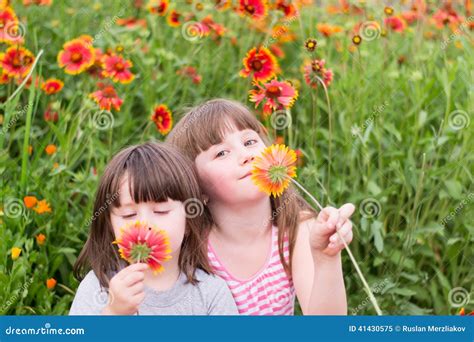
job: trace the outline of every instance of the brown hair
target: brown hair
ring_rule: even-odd
[[[190,109],[176,125],[167,137],[167,141],[178,148],[193,160],[202,152],[207,150],[213,145],[221,143],[227,131],[233,127],[239,130],[250,129],[258,133],[266,146],[270,145],[266,129],[249,108],[238,102],[226,99],[213,99]],[[291,276],[292,264],[292,257],[296,239],[298,224],[303,220],[314,216],[315,211],[291,185],[281,196],[277,197],[270,196],[272,214],[270,219],[278,228],[278,242],[280,259],[286,272]],[[283,255],[284,237],[288,237],[290,257],[288,264]],[[213,220],[205,227],[212,227]],[[212,219],[212,215],[206,215],[208,217]]]
[[[124,260],[120,259],[117,247],[112,244],[115,238],[110,216],[112,208],[120,206],[119,193],[120,185],[123,177],[127,172],[130,194],[136,203],[151,201],[162,202],[170,199],[183,202],[190,199],[197,203],[202,203],[202,196],[199,186],[195,169],[192,161],[171,146],[161,143],[145,143],[145,144],[128,147],[116,154],[108,164],[102,176],[97,190],[89,236],[74,266],[74,274],[77,279],[82,280],[89,269],[93,270],[103,287],[108,287],[109,281],[113,274],[125,266]],[[200,231],[209,220],[207,211],[203,211],[201,215],[187,215],[185,231],[178,262],[180,270],[193,285],[197,282],[194,276],[195,268],[200,268],[209,274],[211,270],[208,263],[204,240]]]

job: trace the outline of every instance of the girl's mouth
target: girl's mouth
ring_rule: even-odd
[[[242,175],[241,179],[240,177],[239,180],[244,179],[251,175],[251,172],[246,173],[243,177]]]

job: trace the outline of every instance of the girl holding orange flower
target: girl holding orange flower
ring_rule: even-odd
[[[191,162],[172,147],[156,143],[147,143],[123,149],[112,159],[106,168],[99,184],[94,207],[94,214],[91,219],[89,236],[74,268],[75,276],[81,281],[70,310],[70,315],[96,315],[100,314],[117,315],[221,315],[238,313],[230,292],[225,282],[211,274],[199,232],[205,223],[205,216],[199,214],[200,208],[196,206],[201,197],[196,175]]]
[[[240,314],[255,315],[294,315],[295,295],[301,306],[303,314],[347,314],[347,303],[341,261],[341,251],[344,247],[341,237],[348,245],[352,239],[352,224],[349,218],[354,210],[353,204],[345,204],[339,209],[328,207],[316,213],[302,197],[290,185],[272,187],[273,183],[268,175],[253,174],[253,164],[260,158],[259,163],[273,162],[259,157],[269,143],[265,129],[250,110],[242,104],[229,100],[215,99],[195,107],[184,116],[171,132],[167,140],[195,161],[203,193],[206,198],[206,208],[210,214],[209,230],[202,233],[207,242],[207,255],[213,271],[226,281],[232,293]],[[269,158],[280,158],[285,163],[285,151],[273,151]],[[261,179],[257,187],[254,178]]]

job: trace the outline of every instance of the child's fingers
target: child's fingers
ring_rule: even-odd
[[[344,247],[344,245],[339,235],[343,238],[346,243],[349,244],[352,240],[353,235],[352,230],[352,222],[348,220],[347,220],[345,224],[339,229],[338,228],[339,236],[337,232],[330,237],[329,239],[330,243],[328,247],[333,248],[340,248]]]
[[[137,271],[142,272],[148,269],[148,265],[144,263],[135,263],[133,264],[128,266],[122,270],[117,274],[118,278],[123,279],[127,277],[130,274]]]
[[[347,203],[345,204],[339,208],[339,213],[342,220],[348,219],[354,212],[355,210],[355,206],[351,203]]]
[[[339,219],[339,212],[336,208],[332,207],[327,207],[323,209],[318,217],[319,222],[321,223],[325,223],[325,225],[328,230],[329,231],[335,228],[335,226]]]
[[[144,283],[142,282],[138,282],[129,288],[129,292],[132,296],[142,293],[144,289]]]
[[[145,276],[143,271],[137,271],[130,274],[129,274],[124,278],[123,279],[123,284],[128,287],[130,287],[137,283],[141,282],[143,281]]]

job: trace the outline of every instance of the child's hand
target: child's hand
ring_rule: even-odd
[[[343,241],[341,241],[336,231],[336,227],[348,245],[351,241],[353,236],[352,231],[352,222],[348,219],[353,213],[355,209],[355,205],[348,203],[339,208],[329,207],[324,208],[319,214],[314,225],[310,229],[310,244],[313,252],[321,252],[326,255],[333,256],[340,252],[344,247]]]
[[[144,289],[144,272],[148,269],[148,265],[143,263],[137,263],[128,266],[119,272],[110,280],[109,289],[109,302],[103,311],[103,314],[116,315],[131,315],[136,313],[140,304],[143,300],[145,296]]]

